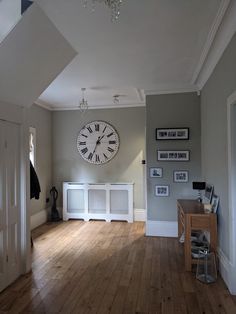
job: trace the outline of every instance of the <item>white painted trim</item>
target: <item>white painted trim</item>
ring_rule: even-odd
[[[194,86],[187,86],[182,88],[178,88],[168,89],[168,88],[152,90],[144,90],[144,93],[146,96],[151,95],[155,95],[170,94],[187,93],[197,92],[199,91],[199,87],[196,85],[192,85]]]
[[[230,2],[230,0],[222,0],[220,4],[217,14],[214,20],[209,32],[203,49],[200,58],[193,75],[192,80],[192,84],[195,84],[199,75],[200,71],[201,71],[208,54],[220,25],[222,21]]]
[[[144,103],[139,103],[135,104],[129,104],[111,105],[100,105],[92,106],[94,105],[89,105],[88,110],[99,109],[113,109],[137,107],[145,107],[146,104]],[[78,107],[53,107],[49,110],[54,111],[67,111],[74,110],[78,111],[79,110]]]
[[[47,103],[43,102],[39,99],[33,103],[45,109],[50,111],[53,110],[51,105]]]
[[[235,184],[235,178],[233,181],[233,176],[235,176],[235,159],[236,157],[234,151],[236,149],[235,144],[236,137],[234,133],[233,126],[236,127],[236,122],[233,118],[233,109],[236,104],[236,91],[228,97],[227,102],[227,119],[228,155],[228,192],[229,214],[229,244],[230,250],[229,263],[231,267],[229,271],[229,280],[230,281],[226,282],[231,293],[236,294],[236,205]]]
[[[203,65],[198,74],[196,78],[194,83],[199,86],[200,89],[202,89],[211,75],[222,55],[236,31],[236,1],[230,1],[227,7],[227,0],[224,0],[225,4],[222,4],[222,8],[221,16],[219,13],[218,19],[220,19],[222,14],[222,20],[215,35],[214,40],[211,45],[203,64]],[[224,9],[225,11],[223,15]],[[197,67],[196,72],[197,74]]]
[[[146,219],[146,210],[144,209],[134,209],[134,221],[144,221],[145,223]]]
[[[44,209],[31,216],[30,221],[30,230],[32,230],[41,225],[45,223],[46,222],[47,222],[48,217],[48,213],[47,209]]]
[[[149,236],[171,237],[177,237],[178,233],[178,223],[175,221],[153,221],[147,220],[146,227],[146,235]]]
[[[29,112],[28,108],[24,107],[23,110],[22,122],[21,131],[21,174],[22,172],[21,179],[21,201],[22,211],[21,215],[22,219],[21,224],[21,236],[22,240],[21,249],[22,253],[21,254],[21,273],[23,274],[29,272],[31,269],[31,256],[30,233],[30,203],[29,205],[30,197],[30,176],[29,153],[29,115],[28,117]]]
[[[135,88],[137,95],[141,103],[145,102],[145,97],[144,90],[143,89]]]
[[[219,267],[219,271],[223,279],[228,287],[229,287],[230,279],[231,276],[230,271],[231,268],[229,259],[226,256],[220,248],[218,248]]]

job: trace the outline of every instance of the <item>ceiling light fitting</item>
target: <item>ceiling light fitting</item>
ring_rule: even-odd
[[[81,88],[82,94],[82,99],[79,104],[79,106],[78,106],[81,113],[83,113],[88,110],[88,103],[86,99],[85,101],[84,95],[84,91],[85,93],[86,88]]]
[[[117,95],[113,95],[113,103],[115,104],[119,104],[119,96],[121,95],[115,94]]]
[[[92,4],[92,11],[95,11],[95,4],[96,2],[100,3],[104,3],[111,11],[111,20],[112,22],[116,21],[119,17],[120,13],[120,8],[123,1],[124,0],[91,0]],[[83,6],[86,7],[89,1],[89,0],[82,0]]]

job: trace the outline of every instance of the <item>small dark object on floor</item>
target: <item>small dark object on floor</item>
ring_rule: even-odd
[[[51,221],[53,222],[60,221],[61,219],[59,215],[59,213],[56,207],[56,202],[58,197],[58,193],[57,189],[53,186],[51,190],[50,191],[50,195],[51,195],[53,199],[53,203],[51,209]]]

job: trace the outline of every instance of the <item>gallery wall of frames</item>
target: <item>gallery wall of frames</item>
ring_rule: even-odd
[[[156,128],[156,141],[169,141],[169,150],[157,150],[157,162],[166,162],[167,166],[169,162],[179,162],[180,166],[173,171],[173,183],[179,184],[182,183],[189,183],[189,170],[186,170],[185,166],[183,171],[181,165],[186,162],[190,161],[190,150],[185,149],[184,141],[188,141],[190,137],[190,127],[184,127],[180,128]],[[168,197],[170,194],[170,185],[156,184],[154,192],[155,196],[160,197]],[[165,167],[149,167],[149,174],[150,178],[163,178],[165,175]],[[182,150],[176,150],[172,149],[171,143],[175,141],[183,141]]]
[[[190,162],[190,150],[185,149],[184,141],[188,141],[190,138],[190,128],[186,127],[181,128],[156,128],[156,141],[169,141],[169,150],[157,150],[157,163],[165,161],[168,167],[168,162],[180,162],[180,166],[175,170],[173,170],[173,179],[172,183],[180,184],[189,183],[189,170],[186,170],[186,163],[183,171],[181,168],[182,162]],[[216,213],[218,208],[219,202],[219,197],[213,193],[213,185],[207,184],[206,187],[203,199],[205,204],[210,204],[209,210]],[[170,185],[161,183],[155,185],[154,194],[157,197],[169,197],[170,193]],[[150,178],[163,178],[165,175],[165,167],[149,167],[149,174]],[[178,140],[182,141],[182,150],[172,150],[172,142]]]

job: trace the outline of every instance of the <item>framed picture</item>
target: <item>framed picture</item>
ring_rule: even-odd
[[[155,196],[164,197],[170,196],[169,195],[169,186],[167,185],[156,185],[155,188]]]
[[[163,169],[161,168],[150,168],[150,177],[154,177],[161,178],[163,175]]]
[[[157,128],[156,131],[156,140],[188,140],[189,138],[189,128]]]
[[[175,151],[165,150],[158,150],[157,153],[157,160],[160,161],[189,161],[190,159],[190,151],[186,150]]]
[[[188,171],[184,170],[177,170],[179,171],[174,171],[173,174],[173,178],[174,182],[183,183],[189,182],[188,181]]]
[[[219,197],[217,195],[213,195],[212,198],[211,202],[212,208],[212,212],[215,213],[217,212],[219,203]]]
[[[211,203],[211,200],[213,192],[213,185],[209,184],[206,184],[204,196],[204,200],[203,198],[204,203]]]

